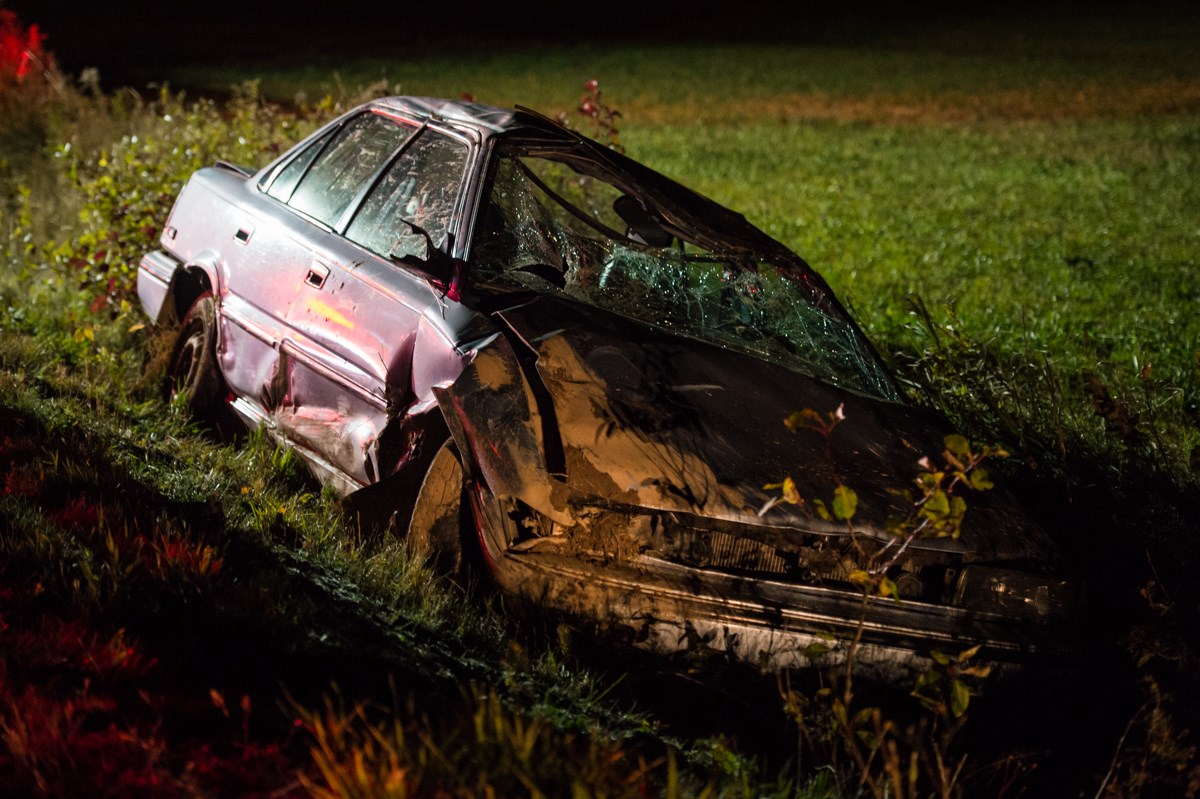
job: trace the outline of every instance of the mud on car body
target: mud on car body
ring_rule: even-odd
[[[321,478],[341,490],[383,497],[416,544],[452,561],[464,547],[477,554],[500,589],[633,631],[634,640],[667,653],[698,646],[770,668],[808,665],[807,646],[846,640],[860,623],[863,595],[848,580],[851,544],[845,524],[823,520],[803,506],[770,503],[767,485],[790,473],[803,496],[827,495],[840,479],[858,491],[857,534],[887,540],[887,516],[904,510],[892,489],[912,483],[920,457],[941,451],[949,423],[934,412],[906,405],[872,347],[821,279],[802,259],[733,212],[533,112],[422,98],[387,98],[339,117],[256,174],[222,162],[193,174],[175,203],[157,249],[140,263],[138,289],[145,312],[160,323],[182,322],[168,377],[199,413],[231,408],[248,426],[262,426],[297,450]],[[917,663],[930,649],[982,643],[988,656],[1011,661],[1061,647],[1072,614],[1073,586],[1061,576],[1054,546],[1002,488],[974,497],[960,537],[916,541],[894,570],[903,601],[868,599],[859,658],[884,669]],[[798,408],[840,408],[848,418],[830,442],[786,430],[781,420]]]

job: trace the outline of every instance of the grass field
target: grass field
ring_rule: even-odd
[[[117,788],[149,796],[259,794],[328,796],[419,795],[557,794],[855,796],[863,787],[852,761],[808,740],[789,686],[715,666],[663,677],[657,664],[594,651],[591,630],[469,598],[410,560],[397,543],[363,540],[283,454],[259,438],[236,447],[214,444],[160,400],[149,351],[163,346],[122,292],[129,260],[150,243],[181,177],[207,158],[263,163],[313,121],[242,98],[226,109],[137,104],[116,95],[50,108],[44,145],[74,147],[45,158],[9,104],[0,120],[0,230],[6,231],[0,334],[0,726],[0,789],[48,796]],[[226,97],[231,85],[258,79],[263,96],[303,107],[384,80],[387,89],[570,113],[586,79],[596,78],[621,117],[621,140],[632,156],[730,206],[807,258],[831,283],[919,401],[941,408],[975,439],[1005,444],[1010,485],[1060,543],[1072,569],[1089,582],[1092,611],[1085,659],[1050,693],[983,692],[953,753],[973,756],[959,791],[987,797],[1028,786],[1031,795],[1172,796],[1200,789],[1194,729],[1200,719],[1200,682],[1196,677],[1200,491],[1200,162],[1200,15],[1089,21],[1061,17],[931,25],[807,43],[527,46],[512,53],[490,43],[425,48],[400,60],[376,56],[165,68],[146,78]],[[882,707],[909,699],[903,686]]]
[[[383,80],[388,91],[455,97],[464,92],[499,105],[524,104],[550,113],[570,108],[584,79],[598,78],[609,102],[623,113],[621,137],[630,154],[735,209],[807,258],[831,283],[885,351],[913,354],[929,346],[928,332],[912,312],[912,300],[919,297],[933,317],[1000,358],[1040,369],[1049,364],[1061,382],[1078,384],[1084,373],[1100,372],[1116,391],[1141,391],[1133,376],[1146,373],[1161,389],[1148,413],[1166,429],[1167,457],[1179,470],[1197,444],[1200,301],[1200,60],[1193,58],[1200,22],[1126,18],[1120,27],[1054,17],[1043,26],[1012,20],[984,27],[947,24],[878,38],[875,47],[760,45],[631,45],[528,48],[511,52],[486,46],[417,54],[402,60],[331,58],[295,67],[282,60],[241,68],[181,67],[164,76],[180,85],[220,90],[247,78],[260,78],[263,94],[280,99],[309,98]]]

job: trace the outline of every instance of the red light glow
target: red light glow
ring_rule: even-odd
[[[30,25],[26,30],[12,11],[0,10],[0,79],[7,75],[14,75],[18,81],[24,79],[35,65],[45,65],[47,56],[43,49],[45,38],[36,24]]]

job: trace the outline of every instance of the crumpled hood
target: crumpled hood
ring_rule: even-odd
[[[544,384],[525,388],[533,422],[541,421],[540,445],[550,467],[545,474],[555,505],[623,507],[683,513],[774,529],[784,539],[816,533],[845,535],[845,525],[820,519],[810,505],[776,505],[760,517],[758,512],[773,495],[762,487],[791,475],[802,498],[830,500],[839,482],[853,488],[860,500],[853,522],[858,530],[882,535],[887,518],[906,513],[904,501],[893,492],[912,486],[922,456],[939,457],[950,426],[940,414],[852,393],[742,353],[674,334],[610,312],[563,298],[544,295],[495,315],[517,348],[526,350],[526,382]],[[960,540],[926,540],[920,547],[960,551],[974,559],[1054,559],[1054,547],[1003,487],[967,495],[968,511]],[[808,407],[823,415],[842,404],[846,418],[830,437],[827,456],[824,437],[812,430],[790,431],[783,423],[789,413]]]

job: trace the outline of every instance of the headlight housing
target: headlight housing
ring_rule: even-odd
[[[1061,576],[997,567],[973,564],[962,568],[952,600],[953,605],[971,610],[982,611],[1046,622],[1070,620],[1076,616],[1081,605],[1077,588],[1073,582]]]

